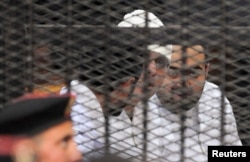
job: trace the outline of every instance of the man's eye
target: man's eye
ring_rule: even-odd
[[[172,69],[170,67],[167,71],[168,75],[172,77],[176,77],[180,74],[179,70],[175,69]]]
[[[200,74],[201,76],[202,71],[197,69],[189,69],[191,70],[186,70],[186,72],[184,74],[187,76],[191,76],[189,77],[195,78],[199,76]]]
[[[168,62],[167,57],[166,59],[163,55],[163,57],[159,57],[155,59],[155,61],[157,68],[163,68],[167,67],[169,63]]]
[[[69,136],[67,136],[61,140],[60,143],[62,147],[67,148],[69,143],[71,139],[71,137]]]
[[[191,73],[190,72],[190,76],[194,78],[198,77],[199,75],[200,74],[194,71]]]

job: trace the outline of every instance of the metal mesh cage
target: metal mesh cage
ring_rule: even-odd
[[[104,150],[133,161],[206,161],[207,151],[206,146],[215,144],[222,145],[236,145],[239,137],[243,145],[249,145],[250,136],[249,81],[250,58],[249,51],[249,38],[250,15],[249,10],[250,4],[249,0],[213,0],[201,1],[179,0],[174,1],[154,0],[135,1],[65,0],[26,0],[22,1],[14,0],[1,0],[0,5],[0,77],[0,110],[12,99],[28,92],[43,93],[65,93],[72,91],[78,95],[72,115],[77,134],[77,141],[79,148],[86,157],[92,156],[97,157]],[[189,100],[199,102],[191,112],[185,113],[181,111],[176,117],[161,104],[157,97],[149,92],[159,79],[150,80],[152,74],[147,72],[153,60],[157,66],[165,66],[167,71],[171,70],[171,60],[159,60],[151,57],[148,46],[152,44],[163,45],[177,44],[185,47],[191,47],[198,44],[203,46],[206,55],[205,62],[210,62],[209,71],[206,79],[209,83],[202,93],[204,100],[196,96],[186,96],[179,103],[175,103],[169,107],[187,107]],[[116,25],[125,19],[124,15],[138,9],[145,9],[145,25],[140,28],[120,28]],[[198,70],[187,70],[188,51],[182,48],[182,70],[179,71],[183,87],[177,92],[182,94],[186,87],[184,80],[188,80],[186,73],[191,73]],[[152,13],[163,22],[162,26],[155,28],[150,27],[149,13]],[[126,115],[125,111],[113,112],[114,107],[122,108],[129,104],[133,104],[132,108],[128,106]],[[141,92],[133,93],[136,88],[134,83],[140,83]],[[132,77],[131,88],[126,87],[127,80]],[[134,110],[133,100],[140,101],[136,106],[139,111]],[[104,115],[106,108],[111,117]],[[215,83],[219,87],[213,86],[209,82]],[[127,94],[127,99],[121,100]],[[201,52],[194,48],[197,53]],[[89,143],[94,142],[94,146]]]

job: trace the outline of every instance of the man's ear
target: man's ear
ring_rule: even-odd
[[[17,142],[13,151],[14,151],[14,162],[33,162],[37,161],[36,159],[36,155],[34,146],[34,142],[30,139],[24,139],[22,140]]]
[[[210,63],[206,63],[205,66],[205,77],[207,78],[210,66]]]
[[[135,77],[131,77],[128,81],[129,84],[135,84],[137,80],[136,81]]]
[[[133,91],[133,87],[134,87],[137,80],[136,81],[135,77],[129,77],[131,78],[127,78],[127,80],[122,83],[121,82],[120,89],[118,92],[119,92],[119,95],[126,96],[127,96],[129,92],[131,92],[132,89]]]
[[[137,79],[136,81],[135,77],[128,77],[130,78],[126,78],[126,79],[121,85],[121,86],[126,87],[130,86],[136,83]]]

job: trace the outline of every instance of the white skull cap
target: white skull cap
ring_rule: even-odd
[[[136,10],[134,10],[134,11],[125,15],[123,21],[118,24],[118,27],[136,27],[141,28],[146,27],[146,24],[147,23],[148,26],[147,27],[152,28],[157,28],[164,27],[164,25],[162,21],[152,13],[150,12],[148,12],[148,22],[146,22],[146,14],[147,11],[140,9]],[[172,52],[172,45],[170,45],[162,46],[158,44],[151,44],[147,46],[148,50],[162,54],[170,60]]]
[[[125,15],[123,21],[118,24],[118,27],[137,27],[141,28],[146,27],[146,23],[149,23],[147,24],[149,28],[156,28],[163,27],[164,25],[160,19],[156,17],[153,13],[149,12],[148,13],[148,22],[146,22],[146,11],[144,10],[139,9]]]

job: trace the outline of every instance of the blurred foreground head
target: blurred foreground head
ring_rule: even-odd
[[[57,161],[64,162],[73,162],[80,161],[82,158],[80,153],[79,153],[73,140],[74,133],[72,129],[72,123],[69,116],[72,101],[74,100],[70,95],[41,95],[27,94],[9,103],[0,113],[0,161],[28,162],[53,162]]]

